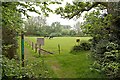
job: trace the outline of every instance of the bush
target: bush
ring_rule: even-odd
[[[93,54],[92,55],[95,59],[96,60],[94,64],[93,65],[94,69],[101,72],[105,73],[108,77],[115,78],[116,77],[120,77],[120,53],[118,49],[117,51],[118,47],[118,44],[116,44],[112,42],[110,42],[106,40],[101,40],[100,43],[99,41],[97,45],[96,43],[96,48],[95,49],[91,49],[93,50]]]
[[[83,50],[88,51],[86,50],[90,50],[91,44],[86,42],[82,43],[80,45],[76,45],[72,48],[71,52],[78,52]]]
[[[61,33],[52,33],[48,36],[57,37],[61,36]]]
[[[86,42],[80,44],[81,48],[81,50],[90,50],[90,45],[91,47],[90,43],[84,43]]]
[[[35,62],[28,65],[26,65],[23,67],[22,67],[20,62],[19,62],[14,59],[9,60],[8,58],[4,57],[3,56],[2,67],[2,80],[24,80],[22,79],[27,80],[38,80],[38,79],[43,77],[42,75],[44,74],[40,73],[40,75],[37,75],[35,74],[33,69],[31,69],[37,65],[37,64],[41,63],[41,61],[37,63]],[[44,69],[43,73],[46,72]],[[49,76],[47,75],[45,76],[44,77],[45,77]],[[41,67],[40,68],[42,71]]]

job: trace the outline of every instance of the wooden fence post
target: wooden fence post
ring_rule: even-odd
[[[41,54],[41,43],[39,46],[39,57]]]
[[[32,50],[34,50],[34,43],[32,41]]]
[[[37,54],[37,43],[35,43],[35,51]]]
[[[60,55],[60,45],[58,43],[58,49]]]
[[[22,63],[22,67],[24,67],[24,33],[22,31],[21,36],[21,51]]]

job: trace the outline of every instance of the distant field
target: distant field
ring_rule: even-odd
[[[45,38],[45,45],[42,47],[47,50],[55,53],[56,55],[58,52],[58,43],[60,45],[61,51],[62,54],[66,53],[70,53],[69,52],[74,45],[78,45],[78,43],[76,43],[76,39],[80,39],[80,42],[86,41],[90,39],[92,37],[55,37],[52,39]],[[37,37],[25,37],[28,39],[34,42],[35,44],[36,42]]]
[[[70,51],[73,46],[78,44],[77,42],[76,44],[76,39],[80,39],[82,43],[83,42],[86,41],[92,37],[56,37],[52,39],[45,38],[45,46],[44,44],[43,48],[54,53],[53,55],[50,54],[44,55],[44,52],[43,55],[39,58],[42,58],[44,61],[45,65],[48,70],[49,73],[51,77],[56,78],[100,78],[104,76],[98,73],[99,72],[91,71],[90,69],[91,65],[93,62],[90,58],[90,56],[89,58],[90,52],[88,51],[82,51],[78,53],[76,53],[76,55],[70,53]],[[38,59],[32,58],[31,59],[32,55],[36,56],[39,54],[34,53],[30,48],[30,47],[26,45],[26,49],[27,48],[32,51],[30,52],[32,53],[28,53],[28,51],[26,55],[28,57],[25,57],[30,59],[28,60],[36,60],[36,61],[40,59],[36,58]],[[27,37],[24,39],[29,39],[29,40],[34,42],[35,44],[37,37]],[[59,55],[58,50],[58,44],[60,44],[61,48],[61,52]],[[35,70],[37,74],[38,72],[39,74],[39,68],[40,67],[36,67]],[[38,71],[36,71],[37,70],[38,68]]]

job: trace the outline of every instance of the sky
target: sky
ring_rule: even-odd
[[[70,19],[64,19],[60,17],[62,16],[51,13],[49,13],[49,17],[46,17],[46,21],[48,25],[50,25],[54,22],[59,22],[63,25],[70,25],[72,28],[78,21],[83,22],[83,17],[79,17],[81,18],[74,20],[76,19],[72,19],[68,20]],[[67,1],[69,0],[64,0],[64,1],[61,5],[55,4],[54,5],[52,4],[48,7],[53,10],[54,10],[60,6],[65,6],[66,2],[72,3],[72,0]],[[39,15],[33,12],[29,12],[27,13],[31,16],[39,16]],[[36,9],[39,9],[37,6]],[[83,12],[83,14],[84,14],[84,13]]]
[[[48,25],[50,25],[54,22],[59,22],[63,25],[69,25],[73,27],[78,21],[81,22],[83,22],[83,17],[81,17],[78,19],[64,19],[60,17],[62,16],[51,13],[49,13],[49,17],[46,17],[46,21]],[[38,14],[31,12],[29,12],[29,15],[32,16],[40,16]]]

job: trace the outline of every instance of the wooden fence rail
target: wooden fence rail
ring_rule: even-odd
[[[39,53],[39,57],[41,55],[41,51],[46,52],[50,54],[54,54],[53,53],[48,51],[44,49],[42,49],[41,44],[37,45],[39,44],[32,42],[28,39],[25,39],[26,44],[31,47],[34,52],[35,50],[35,53]]]

